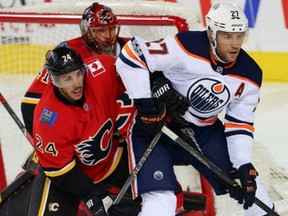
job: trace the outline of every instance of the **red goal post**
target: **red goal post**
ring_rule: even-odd
[[[64,14],[48,13],[14,12],[0,12],[0,21],[2,29],[12,31],[14,35],[5,35],[1,36],[1,46],[0,59],[10,59],[9,62],[5,62],[4,68],[0,66],[0,73],[3,71],[16,74],[37,74],[38,70],[40,70],[45,52],[61,42],[65,40],[80,36],[79,24],[81,19],[81,14]],[[143,32],[143,36],[152,40],[154,39],[158,39],[168,34],[174,34],[180,31],[187,30],[189,29],[188,24],[185,19],[177,16],[163,15],[117,15],[121,27],[120,36],[125,37],[131,37],[137,34],[141,35],[141,29],[145,29],[146,35]],[[15,67],[15,62],[25,62],[19,67]],[[14,59],[6,58],[13,53]],[[20,30],[24,33],[22,36]],[[49,41],[45,42],[49,37]],[[65,32],[63,35],[61,31]],[[26,53],[28,55],[22,55]]]
[[[67,14],[45,13],[38,13],[16,12],[0,12],[0,22],[19,23],[40,23],[63,24],[79,24],[81,18],[81,14]],[[117,15],[119,22],[120,26],[124,25],[152,26],[175,26],[178,31],[188,30],[189,28],[187,21],[183,18],[177,16],[165,15]]]

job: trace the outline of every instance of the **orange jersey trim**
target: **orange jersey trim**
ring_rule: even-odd
[[[227,128],[236,129],[234,128],[238,129],[236,128],[241,129],[246,129],[252,132],[256,131],[254,130],[256,129],[252,126],[247,124],[238,124],[230,123],[226,123],[224,124],[225,128]]]

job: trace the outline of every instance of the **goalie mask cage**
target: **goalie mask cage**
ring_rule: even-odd
[[[81,36],[79,25],[82,11],[94,2],[91,1],[71,2],[67,3],[63,2],[59,3],[48,3],[40,5],[35,5],[16,8],[8,8],[0,10],[0,20],[1,42],[0,56],[1,60],[0,71],[0,90],[21,120],[20,103],[27,89],[40,70],[44,62],[44,57],[47,50],[51,49],[62,41]],[[111,7],[114,13],[118,17],[121,28],[120,33],[120,37],[131,37],[135,35],[139,35],[148,40],[158,39],[169,34],[172,35],[183,30],[201,30],[200,20],[198,12],[186,5],[177,4],[165,2],[137,1],[111,1],[106,0],[100,2]],[[6,176],[9,184],[21,170],[21,166],[27,155],[32,150],[30,145],[9,114],[0,105],[0,133]],[[288,212],[288,192],[287,173],[273,162],[271,156],[261,144],[255,143],[254,148],[254,163],[260,174],[259,178],[264,182],[268,189],[280,215]],[[183,189],[189,188],[192,191],[199,192],[201,182],[198,174],[191,166],[185,167],[176,166],[175,170]],[[243,215],[242,207],[237,206],[235,201],[226,196],[215,197],[217,215],[224,216],[239,215]]]

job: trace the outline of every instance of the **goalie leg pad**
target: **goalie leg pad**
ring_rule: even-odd
[[[32,188],[32,184],[34,177],[33,175],[28,181],[24,181],[22,185],[4,201],[0,205],[0,215],[11,216],[16,216],[14,215],[21,216],[26,216],[28,212],[29,201],[30,199]],[[12,182],[10,185],[14,184]],[[3,193],[4,191],[0,192]],[[18,177],[21,178],[21,177],[22,176]],[[19,178],[18,181],[20,180]]]
[[[34,179],[32,191],[29,208],[29,216],[34,216],[51,215],[55,216],[72,215],[76,215],[78,210],[78,205],[80,204],[80,200],[75,197],[71,194],[66,193],[58,189],[51,182],[46,176],[42,170]]]

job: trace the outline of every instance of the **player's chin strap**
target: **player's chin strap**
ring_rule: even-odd
[[[195,149],[189,144],[172,131],[166,126],[164,125],[161,130],[162,132],[170,138],[177,143],[199,161],[207,167],[215,174],[225,182],[231,186],[234,186],[239,185],[236,181],[232,179],[225,174],[219,168],[206,158],[205,158],[203,154],[197,150]],[[280,216],[264,203],[256,197],[254,203],[267,213],[268,215],[273,216]],[[193,142],[193,146],[198,146],[197,142],[194,136],[195,135],[190,136],[190,137]]]
[[[230,62],[226,62],[221,59],[218,55],[216,51],[217,43],[215,39],[213,43],[210,43],[211,49],[211,50],[217,61],[218,61],[225,64],[229,63]]]

